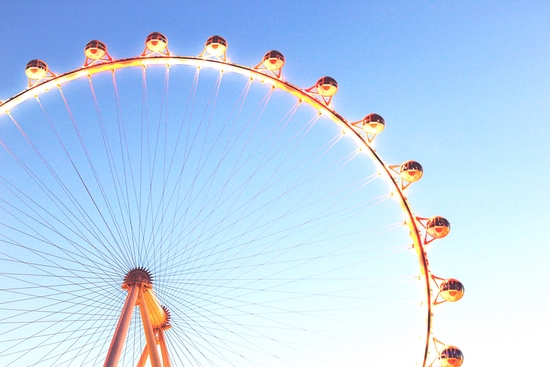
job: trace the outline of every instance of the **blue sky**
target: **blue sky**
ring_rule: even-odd
[[[387,162],[398,163],[410,159],[418,160],[424,167],[425,177],[411,188],[410,199],[417,214],[427,216],[438,214],[449,218],[453,228],[449,237],[430,246],[430,262],[436,275],[459,278],[467,287],[464,299],[441,310],[436,319],[447,342],[462,348],[468,366],[484,366],[502,362],[511,365],[533,365],[541,360],[534,351],[547,349],[540,334],[550,327],[550,318],[547,313],[550,297],[544,290],[550,277],[549,204],[545,167],[550,167],[550,42],[550,5],[543,1],[428,2],[372,1],[312,1],[301,4],[291,1],[213,1],[203,2],[171,1],[148,2],[140,1],[58,1],[53,3],[22,1],[0,5],[3,20],[0,24],[0,99],[5,99],[25,88],[24,65],[34,57],[47,61],[53,71],[67,71],[81,64],[83,47],[91,38],[104,41],[115,58],[141,53],[144,37],[154,30],[168,35],[170,49],[177,54],[197,54],[208,37],[216,33],[228,39],[231,61],[253,66],[267,50],[277,49],[286,56],[285,78],[298,86],[308,87],[324,74],[336,78],[341,89],[334,99],[334,108],[351,121],[374,111],[386,119],[387,129],[376,141],[378,149]]]

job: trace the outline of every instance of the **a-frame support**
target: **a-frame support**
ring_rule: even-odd
[[[169,320],[169,313],[167,309],[161,306],[158,300],[152,290],[152,280],[148,271],[142,268],[138,268],[131,271],[126,275],[122,288],[127,290],[128,294],[121,313],[105,362],[104,367],[117,367],[127,336],[134,308],[139,307],[144,333],[146,341],[146,345],[137,363],[136,367],[144,367],[148,359],[152,367],[171,367],[164,331],[170,327]],[[159,345],[161,350],[159,355]]]

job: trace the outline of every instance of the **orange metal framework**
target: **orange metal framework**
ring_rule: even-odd
[[[145,347],[137,363],[137,367],[144,367],[148,359],[152,367],[169,367],[171,366],[163,331],[170,328],[168,311],[162,307],[152,289],[152,284],[150,274],[144,269],[138,268],[129,272],[124,281],[122,288],[127,290],[128,294],[121,313],[105,362],[104,367],[117,367],[120,355],[124,346],[134,308],[139,307],[146,343]],[[160,346],[161,356],[159,356],[159,348]]]

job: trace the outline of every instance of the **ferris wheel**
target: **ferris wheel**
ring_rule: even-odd
[[[255,66],[243,66],[230,61],[227,41],[221,36],[211,36],[197,56],[173,55],[163,34],[155,32],[146,37],[144,52],[132,58],[115,58],[102,41],[94,40],[85,45],[83,66],[61,74],[41,60],[32,60],[25,66],[29,84],[24,91],[0,103],[0,366],[317,366],[461,366],[464,358],[460,349],[436,338],[432,320],[436,308],[463,298],[464,286],[457,279],[434,276],[429,266],[426,249],[451,231],[449,222],[441,216],[420,216],[413,212],[407,196],[408,187],[422,177],[423,167],[412,159],[399,164],[387,164],[373,147],[386,123],[380,115],[372,113],[361,119],[348,121],[331,107],[339,84],[331,77],[322,77],[310,87],[299,88],[284,79],[285,56],[276,50],[268,51]]]

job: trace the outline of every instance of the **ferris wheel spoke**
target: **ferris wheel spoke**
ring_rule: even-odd
[[[262,365],[261,359],[252,359],[248,354],[273,355],[273,351],[269,350],[262,346],[261,341],[270,340],[275,344],[279,344],[298,352],[300,344],[292,343],[282,340],[273,340],[273,337],[263,332],[267,330],[273,331],[273,328],[280,330],[296,330],[295,326],[281,324],[279,321],[270,317],[255,314],[255,318],[258,324],[237,324],[233,321],[235,317],[244,317],[247,313],[231,307],[231,311],[238,311],[232,315],[227,313],[227,307],[220,305],[219,311],[225,310],[224,315],[214,311],[216,310],[206,309],[197,304],[193,304],[192,308],[197,314],[193,318],[189,317],[197,322],[196,329],[192,327],[193,332],[202,339],[213,345],[216,348],[222,348],[235,356],[246,359],[252,365]],[[205,325],[210,325],[206,331],[208,333],[201,332],[201,328]],[[316,359],[314,355],[310,354],[307,356]],[[222,339],[219,335],[228,335]],[[235,336],[239,341],[232,340]],[[213,304],[210,300],[207,304],[211,305]],[[284,359],[279,356],[279,359]]]
[[[123,121],[120,120],[119,101],[118,96],[114,97],[117,101],[117,110],[118,140],[121,154],[122,163],[119,168],[116,162],[114,148],[111,140],[117,141],[117,139],[109,137],[101,112],[99,101],[94,88],[91,74],[88,78],[90,88],[94,103],[99,128],[101,132],[102,141],[106,159],[109,169],[109,176],[115,197],[118,216],[114,215],[114,210],[115,206],[110,205],[105,193],[105,189],[101,189],[104,200],[107,205],[108,210],[111,214],[111,218],[118,230],[119,235],[121,239],[126,252],[133,258],[136,245],[135,237],[132,230],[133,226],[131,211],[129,204],[129,199],[128,184],[126,174],[126,170],[132,172],[131,164],[127,169],[129,162],[124,159],[124,152],[123,148],[124,144],[124,130]],[[113,71],[113,86],[116,96],[116,79]],[[125,186],[121,181],[121,175],[125,180]],[[99,185],[100,180],[96,179]]]
[[[216,357],[225,360],[230,363],[232,359],[231,355],[238,355],[242,358],[248,358],[237,349],[244,347],[244,350],[251,350],[267,354],[268,352],[250,338],[248,338],[249,335],[241,333],[234,333],[233,330],[229,329],[226,324],[231,325],[231,322],[224,322],[224,319],[215,314],[213,316],[217,319],[212,319],[208,310],[203,310],[200,305],[193,305],[193,309],[199,314],[199,319],[203,321],[200,323],[187,324],[189,330],[186,334],[195,337],[189,340],[194,340],[193,346],[196,351],[202,354],[201,350],[206,346],[214,353]],[[229,333],[241,341],[228,340],[227,337],[220,337],[220,335],[225,335]],[[212,324],[212,327],[205,328],[204,325]],[[197,338],[201,341],[198,345],[196,344]],[[227,355],[221,351],[229,352],[231,354]],[[247,330],[250,332],[254,334],[253,330]],[[248,329],[245,325],[243,329]],[[259,336],[255,335],[256,339]]]
[[[75,196],[56,172],[55,168],[47,162],[46,158],[41,154],[38,148],[32,141],[28,135],[19,126],[20,131],[57,183],[61,189],[63,194],[69,201],[72,206],[72,208],[66,203],[58,193],[54,192],[54,188],[48,185],[33,172],[21,158],[14,152],[4,144],[2,144],[6,150],[15,160],[21,168],[25,171],[36,185],[49,199],[50,203],[54,205],[59,212],[64,215],[70,225],[78,231],[80,237],[85,237],[83,229],[94,237],[103,247],[108,254],[110,252],[109,247],[105,246],[104,241],[109,241],[92,221],[89,215],[82,205],[78,203]],[[15,194],[27,207],[32,206],[36,207],[34,199],[26,200],[28,196]],[[37,209],[44,211],[46,215],[56,220],[56,216],[51,213],[49,209],[45,209],[43,205]],[[3,182],[15,189],[17,187],[4,178]],[[18,126],[13,116],[11,116],[12,120]]]
[[[89,183],[85,180],[83,172],[79,168],[65,147],[65,144],[60,140],[60,144],[65,152],[79,180],[84,188],[95,211],[99,216],[112,240],[111,245],[118,247],[127,245],[122,240],[121,231],[113,211],[112,206],[106,196],[104,186],[99,176],[86,143],[76,121],[73,113],[65,96],[61,87],[58,88],[64,105],[73,127],[88,166],[93,176],[93,180],[99,192],[99,196],[103,201],[103,205],[101,208],[99,202],[92,193],[91,182]],[[128,263],[130,259],[125,256],[126,251],[120,251],[125,258]],[[59,135],[52,126],[52,128],[59,140]],[[100,119],[99,114],[97,119]]]
[[[251,228],[252,230],[254,223],[255,222],[253,222],[250,228],[248,228],[250,229],[244,232],[249,232]],[[273,224],[273,222],[268,222],[264,225],[268,225]],[[205,256],[202,257],[204,258],[208,258],[209,255],[205,255]],[[293,207],[294,211],[298,211],[298,210],[294,208]],[[253,211],[250,215],[255,214]],[[312,219],[310,220],[312,220],[316,219],[314,218]],[[257,216],[260,217],[261,217],[261,215]],[[302,210],[305,208],[301,208]],[[268,210],[270,208],[269,206]]]
[[[200,163],[202,159],[202,151],[199,159],[199,164],[193,180],[185,197],[189,197],[195,196],[195,198],[204,197],[202,204],[197,203],[198,207],[193,218],[190,219],[188,225],[184,228],[189,228],[188,236],[192,236],[199,226],[204,227],[204,223],[207,223],[209,216],[202,217],[206,206],[209,191],[203,190],[208,184],[213,182],[215,175],[215,173],[206,178],[206,182],[204,184],[199,190],[194,192],[194,188],[201,172],[199,168],[203,166]],[[187,208],[194,207],[197,199],[194,199],[189,201]],[[264,99],[261,104],[265,105],[269,100],[269,94]],[[183,220],[186,220],[189,210],[187,209],[184,212]],[[212,211],[217,210],[214,207]],[[190,251],[194,251],[192,247]],[[248,126],[250,120],[247,123]],[[198,237],[200,237],[199,233]]]
[[[241,204],[240,203],[241,207],[236,209],[234,207],[245,190],[247,185],[253,177],[249,177],[247,180],[242,183],[238,184],[239,186],[232,191],[234,192],[224,195],[228,198],[216,205],[216,207],[212,211],[216,210],[219,206],[228,202],[231,198],[233,203],[230,206],[226,211],[228,214],[235,210],[240,210],[254,199],[254,198],[249,199],[249,201]],[[227,189],[226,188],[231,182],[231,178],[235,174],[231,174],[228,179],[221,187],[219,191],[213,196],[217,197],[221,197]],[[221,222],[212,226],[212,228],[218,226]],[[221,219],[225,221],[226,216]],[[274,185],[277,182],[273,182]],[[257,170],[254,172],[257,173]]]
[[[30,211],[29,213],[14,205],[3,200],[6,205],[0,207],[8,215],[22,225],[18,229],[12,228],[14,232],[18,232],[24,235],[28,238],[34,238],[46,245],[56,249],[65,255],[63,261],[72,261],[88,268],[86,270],[98,269],[97,264],[105,264],[109,262],[101,252],[90,251],[76,241],[78,241],[82,241],[93,247],[93,245],[80,234],[76,233],[73,228],[65,225],[55,217],[49,216],[52,219],[56,219],[55,223],[62,226],[65,230],[68,230],[71,234],[76,235],[78,240],[73,240],[66,234],[33,208],[24,200],[18,195],[22,195],[28,200],[32,201],[33,206],[37,204],[25,195],[18,189],[9,183],[2,181],[2,184]],[[69,246],[60,246],[53,243],[44,235],[38,232],[37,228],[44,228],[49,232],[63,239]],[[56,257],[54,253],[48,253],[38,250],[33,250],[33,253]],[[19,243],[13,242],[14,245],[22,247]],[[2,236],[6,239],[6,243],[9,243],[8,237]],[[44,210],[41,206],[37,205],[40,210]],[[4,224],[3,226],[9,227]]]
[[[143,81],[144,89],[142,95],[143,95],[145,114],[142,118],[145,122],[146,157],[145,161],[148,173],[147,194],[144,223],[144,231],[141,239],[144,252],[144,256],[155,259],[156,255],[155,246],[155,232],[148,230],[146,232],[145,228],[155,228],[158,217],[158,208],[154,209],[156,205],[161,205],[164,199],[164,190],[163,188],[165,180],[163,176],[156,173],[156,171],[164,169],[164,165],[159,162],[162,158],[159,157],[159,149],[162,150],[161,143],[161,136],[166,128],[165,125],[163,130],[162,116],[166,113],[166,100],[168,96],[168,88],[169,68],[166,68],[165,73],[163,87],[161,92],[158,113],[158,117],[150,116],[149,109],[149,103],[147,89],[147,78],[146,68],[143,69]],[[160,198],[154,198],[153,191],[156,185],[160,185]],[[157,119],[156,125],[153,119]],[[155,199],[159,203],[154,203]]]
[[[179,208],[177,203],[181,203],[181,194],[183,186],[183,181],[189,155],[187,147],[190,134],[189,134],[191,123],[186,123],[188,114],[192,116],[194,110],[192,101],[196,98],[196,94],[200,69],[197,68],[189,91],[186,98],[187,102],[182,109],[183,115],[181,123],[177,129],[175,134],[177,137],[171,154],[168,172],[168,177],[174,170],[175,180],[166,206],[176,207],[173,214],[169,215],[167,210],[162,213],[163,218],[167,217],[171,218],[166,225],[169,236],[167,241],[169,245],[166,260],[168,265],[175,256],[172,256],[173,242],[173,236],[177,225],[176,218]],[[183,147],[183,160],[176,160],[178,153]],[[178,171],[177,167],[179,162],[181,162],[181,167]],[[187,133],[185,133],[184,126],[188,126]],[[185,141],[183,145],[182,137]]]
[[[204,221],[207,221],[208,216],[202,219],[203,222],[196,222],[204,210],[204,208],[211,205],[214,199],[219,200],[218,198],[223,195],[223,187],[217,189],[216,193],[212,194],[210,192],[213,183],[216,177],[217,168],[206,178],[205,185],[198,191],[197,195],[204,194],[204,200],[198,209],[198,213],[195,218],[194,222],[191,220],[187,226],[187,227],[192,226],[190,231],[193,231],[198,225],[202,225],[204,229]],[[177,211],[174,217],[172,217],[171,224],[172,229],[170,233],[171,243],[174,243],[173,237],[175,228],[178,223],[185,221],[186,213],[188,213],[188,209],[185,209],[184,213],[180,216],[180,220],[176,219]],[[221,158],[217,164],[219,168],[219,166],[223,161],[223,156],[227,154],[227,150],[225,150],[220,154]],[[213,208],[208,210],[213,211],[217,209],[217,203]],[[222,136],[223,130],[222,130],[218,136]],[[189,205],[195,204],[192,200]],[[188,191],[187,197],[190,196]],[[193,227],[193,222],[195,225]],[[180,234],[178,237],[182,236]]]
[[[131,242],[133,246],[132,254],[135,259],[139,251],[138,240],[139,235],[135,231],[136,227],[140,228],[136,222],[132,213],[132,208],[136,208],[140,214],[140,201],[138,197],[138,191],[130,151],[126,125],[121,105],[121,100],[115,71],[113,69],[112,74],[113,96],[115,104],[117,127],[119,157],[121,174],[124,182],[123,186],[119,183],[121,195],[125,197],[126,211],[128,221],[128,225],[131,231]],[[114,163],[115,159],[113,154],[113,167],[115,170],[118,166]],[[95,93],[94,98],[96,101]]]

